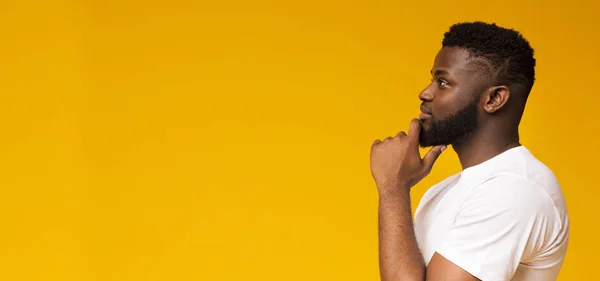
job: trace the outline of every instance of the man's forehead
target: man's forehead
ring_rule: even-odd
[[[466,71],[470,72],[479,70],[476,64],[472,63],[475,59],[470,55],[469,51],[463,48],[455,47],[443,47],[437,54],[434,62],[433,71],[434,73],[437,69],[448,71],[446,72]]]

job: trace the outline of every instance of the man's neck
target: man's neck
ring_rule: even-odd
[[[477,165],[486,161],[512,148],[520,146],[519,139],[518,130],[512,130],[512,132],[507,132],[503,133],[498,131],[490,132],[481,131],[470,136],[462,142],[452,145],[459,158],[463,170],[473,166]]]

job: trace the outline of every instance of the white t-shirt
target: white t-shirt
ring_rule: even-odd
[[[484,281],[497,281],[514,280],[539,281],[556,280],[564,259],[568,243],[569,223],[565,201],[558,182],[551,170],[538,160],[522,145],[508,150],[480,164],[468,168],[457,174],[451,176],[430,188],[422,198],[415,213],[415,227],[416,237],[422,254],[427,265],[436,252],[474,276]]]

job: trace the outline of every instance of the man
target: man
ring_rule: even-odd
[[[379,195],[379,254],[381,279],[386,281],[397,280],[454,280],[458,281],[479,280],[489,281],[512,280],[543,281],[556,279],[565,257],[569,233],[569,220],[565,203],[560,187],[552,171],[534,157],[519,141],[518,127],[535,77],[533,50],[520,33],[491,24],[480,22],[454,24],[445,35],[431,71],[433,81],[418,95],[422,101],[420,118],[411,120],[408,133],[400,132],[393,137],[375,141],[371,149],[371,170]],[[449,144],[457,154],[463,169],[427,190],[416,211],[413,225],[409,192],[411,187],[429,174],[435,161]],[[419,154],[419,146],[432,148],[422,159]]]

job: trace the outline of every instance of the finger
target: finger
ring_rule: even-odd
[[[401,131],[397,133],[396,137],[405,136],[407,136],[407,134],[403,131]]]
[[[414,142],[418,143],[420,133],[421,129],[421,121],[418,119],[415,118],[411,120],[408,132],[408,135],[412,142],[414,143]]]
[[[423,163],[427,171],[430,171],[436,161],[441,154],[446,148],[445,144],[440,146],[435,146],[430,149],[426,154],[423,159]]]

